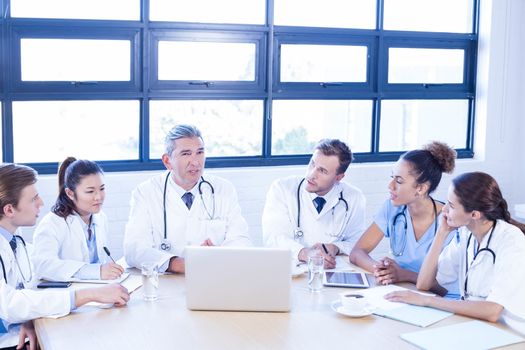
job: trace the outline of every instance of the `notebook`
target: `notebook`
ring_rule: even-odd
[[[404,340],[420,348],[429,350],[448,349],[477,350],[490,349],[500,347],[525,341],[525,339],[512,333],[481,321],[475,320],[443,327],[401,334],[400,337]]]
[[[387,301],[384,297],[385,295],[394,291],[403,291],[408,289],[395,285],[389,285],[385,286],[378,286],[362,292],[368,299],[372,312],[376,315],[389,318],[422,327],[426,327],[453,315],[453,313],[448,312],[428,307],[416,306],[403,303]],[[416,291],[415,292],[423,294],[429,294]]]
[[[255,311],[276,311],[285,312],[290,310],[291,272],[291,254],[290,250],[249,247],[209,247],[191,246],[186,248],[185,256],[186,300],[188,309],[195,310]]]

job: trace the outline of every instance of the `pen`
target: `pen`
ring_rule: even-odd
[[[324,243],[322,244],[321,244],[324,251],[328,256],[329,254],[329,253]]]
[[[112,257],[111,256],[110,252],[108,248],[104,246],[103,249],[108,256],[113,262],[114,263],[116,263]]]

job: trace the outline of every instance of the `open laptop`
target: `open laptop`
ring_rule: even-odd
[[[195,310],[253,311],[278,311],[285,312],[290,310],[291,270],[291,254],[289,250],[251,247],[209,247],[191,246],[186,248],[185,258],[186,300],[188,309]]]

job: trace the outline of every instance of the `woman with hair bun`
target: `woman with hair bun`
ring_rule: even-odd
[[[108,222],[106,216],[100,211],[105,197],[105,187],[102,170],[96,163],[88,160],[77,160],[72,157],[67,157],[61,164],[58,172],[59,194],[57,200],[49,213],[42,219],[34,233],[34,242],[35,248],[32,258],[37,277],[48,280],[65,281],[75,278],[82,279],[99,279],[110,280],[119,278],[124,271],[122,267],[109,259],[104,249],[107,245]]]
[[[418,289],[433,290],[457,280],[462,300],[452,300],[410,292],[392,293],[385,296],[389,300],[432,307],[471,317],[494,322],[499,321],[525,335],[525,275],[522,270],[525,263],[525,226],[513,220],[497,183],[490,175],[480,172],[472,172],[460,175],[454,179],[448,190],[448,203],[444,206],[439,228],[431,248],[422,265],[417,282]],[[456,234],[459,238],[444,248],[447,238]]]
[[[451,173],[455,167],[456,151],[443,143],[434,141],[421,149],[410,151],[401,156],[394,166],[388,188],[390,193],[390,197],[375,216],[374,221],[361,237],[354,247],[350,255],[350,262],[375,274],[377,283],[383,285],[400,282],[409,282],[416,283],[417,275],[424,258],[428,251],[436,233],[438,226],[439,218],[443,204],[433,199],[431,194],[439,184],[443,173]],[[395,259],[385,257],[376,262],[369,254],[379,243],[384,237],[389,237],[391,252]]]

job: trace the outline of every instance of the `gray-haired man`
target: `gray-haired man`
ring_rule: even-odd
[[[251,242],[248,235],[248,226],[242,215],[238,204],[236,192],[232,184],[221,178],[210,175],[203,176],[205,160],[205,147],[201,133],[196,127],[189,125],[176,125],[166,136],[165,151],[161,159],[168,171],[139,185],[132,193],[130,216],[126,228],[124,243],[125,258],[129,265],[139,267],[145,261],[156,261],[161,272],[184,272],[184,248],[188,245],[250,246]]]

